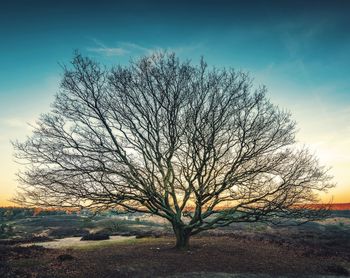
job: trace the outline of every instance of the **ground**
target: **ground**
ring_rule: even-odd
[[[284,277],[301,277],[307,275],[348,275],[350,253],[334,254],[324,253],[324,250],[311,247],[299,246],[292,247],[287,244],[276,243],[256,238],[244,238],[221,236],[203,236],[193,238],[191,242],[191,249],[187,251],[179,251],[173,248],[174,242],[172,237],[135,239],[113,244],[90,248],[52,249],[47,249],[40,247],[17,247],[3,246],[2,255],[2,270],[0,277],[117,277],[162,277],[171,276],[176,277],[204,277],[203,275],[197,276],[193,273],[222,273],[261,274],[276,276],[280,275]],[[192,276],[183,276],[184,273],[192,273]]]
[[[256,224],[247,224],[237,225],[201,234],[191,239],[191,248],[187,252],[174,249],[175,240],[167,226],[162,227],[159,223],[153,224],[144,220],[130,221],[109,219],[99,219],[84,225],[72,216],[70,227],[63,225],[69,222],[66,215],[62,218],[49,216],[51,218],[40,218],[36,217],[22,221],[17,225],[19,234],[27,237],[16,237],[0,241],[0,278],[43,277],[92,277],[203,277],[253,277],[345,277],[350,275],[350,218],[335,216],[326,220],[295,227],[278,227]],[[94,231],[101,230],[112,233],[111,240],[81,243],[79,233],[85,233],[87,228]],[[32,235],[41,235],[42,237],[28,237],[30,230]],[[55,240],[48,243],[40,241]],[[80,223],[78,228],[74,223]]]

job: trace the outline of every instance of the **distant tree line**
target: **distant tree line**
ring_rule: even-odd
[[[67,211],[61,210],[46,210],[35,208],[10,207],[0,207],[0,222],[5,221],[10,221],[23,218],[35,216],[40,216],[59,215],[63,215],[68,214]]]
[[[38,216],[47,216],[68,215],[72,215],[93,216],[97,215],[104,216],[108,217],[116,215],[124,214],[126,212],[113,209],[97,212],[92,211],[87,209],[77,210],[68,210],[48,209],[36,208],[14,207],[0,207],[0,224],[4,222],[16,220],[29,217]]]

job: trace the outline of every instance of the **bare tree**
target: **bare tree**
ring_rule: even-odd
[[[109,69],[77,53],[70,67],[65,67],[61,88],[52,106],[52,111],[39,119],[31,136],[24,143],[14,142],[17,158],[28,163],[25,171],[19,174],[22,185],[22,200],[28,204],[43,206],[106,208],[116,208],[153,214],[165,218],[172,224],[178,248],[188,248],[190,236],[206,230],[229,225],[234,222],[279,221],[286,219],[306,221],[317,217],[316,211],[307,209],[307,204],[317,201],[317,191],[323,191],[332,186],[327,172],[305,148],[297,148],[295,140],[295,124],[288,113],[271,104],[265,95],[266,88],[253,89],[251,80],[246,74],[229,69],[209,69],[202,59],[199,65],[193,65],[188,61],[182,62],[173,54],[157,53],[133,62],[128,66],[119,66]]]

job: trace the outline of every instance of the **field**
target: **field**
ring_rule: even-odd
[[[40,215],[28,217],[13,217],[8,219],[2,218],[0,224],[7,227],[8,236],[0,241],[0,277],[319,277],[348,276],[350,271],[350,211],[334,211],[328,219],[318,222],[311,222],[301,226],[289,227],[279,227],[262,224],[239,224],[201,234],[191,239],[191,248],[187,251],[179,251],[173,248],[174,242],[170,227],[165,223],[156,218],[143,215],[103,215],[93,216],[71,215]],[[89,233],[101,233],[110,235],[112,239],[97,241],[80,241],[80,237]]]

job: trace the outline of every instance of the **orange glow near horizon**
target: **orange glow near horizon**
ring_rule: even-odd
[[[0,207],[19,206],[10,201],[6,199],[0,199]]]
[[[350,187],[348,191],[343,191],[337,190],[336,188],[332,190],[327,194],[324,194],[326,193],[320,195],[320,202],[318,203],[323,203],[325,204],[330,202],[334,204],[350,204]],[[8,194],[2,195],[4,194],[0,195],[0,207],[7,207],[20,206],[10,201],[12,195]]]

